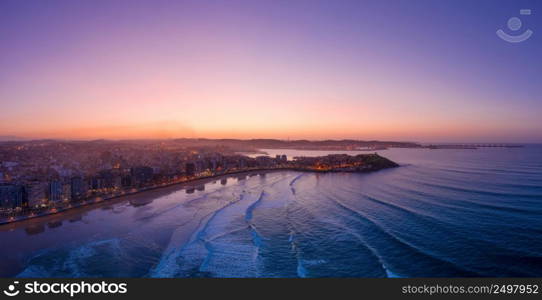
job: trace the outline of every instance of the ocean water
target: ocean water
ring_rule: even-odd
[[[284,171],[235,176],[197,184],[194,189],[179,186],[130,197],[52,217],[0,227],[0,275],[26,277],[338,277],[459,277],[542,276],[542,146],[530,145],[523,148],[484,148],[476,150],[446,150],[390,149],[378,153],[400,163],[401,167],[368,174],[337,173],[321,174]],[[317,151],[267,150],[270,154],[305,155],[320,155],[326,153]]]

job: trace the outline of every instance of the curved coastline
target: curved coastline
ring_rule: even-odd
[[[196,185],[205,183],[209,181],[216,180],[235,175],[245,174],[245,176],[252,174],[259,174],[280,171],[291,171],[317,173],[335,173],[339,172],[352,173],[366,173],[378,171],[384,169],[398,167],[399,165],[387,159],[390,164],[365,170],[356,170],[334,169],[322,170],[292,167],[262,168],[247,170],[243,170],[233,171],[225,173],[195,178],[186,181],[167,183],[138,189],[135,191],[126,191],[108,196],[98,196],[93,199],[88,199],[61,209],[54,208],[41,213],[32,213],[0,220],[0,227],[4,227],[10,224],[18,223],[38,218],[51,217],[86,208],[91,208],[102,205],[109,205],[116,200],[123,200],[127,197],[144,194],[146,193],[173,187],[179,187],[186,186],[186,188],[192,188]]]
[[[139,196],[159,191],[162,193],[168,193],[173,191],[187,188],[191,188],[197,185],[204,184],[211,181],[218,180],[236,175],[245,174],[247,175],[252,174],[259,174],[286,170],[284,169],[259,169],[257,170],[246,170],[195,178],[187,181],[169,183],[145,188],[133,192],[128,191],[123,194],[118,194],[105,197],[98,197],[86,200],[66,208],[53,211],[49,211],[38,214],[30,215],[24,215],[16,217],[12,220],[0,219],[0,228],[4,227],[10,224],[18,223],[39,218],[54,217],[61,214],[66,214],[73,211],[74,212],[84,209],[89,209],[102,206],[106,206],[115,203],[126,200],[130,197]]]

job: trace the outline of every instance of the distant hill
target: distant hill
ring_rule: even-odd
[[[254,151],[260,149],[287,149],[310,150],[355,150],[364,149],[369,151],[390,148],[419,148],[423,145],[411,142],[385,141],[370,140],[370,141],[346,139],[344,140],[289,140],[267,139],[218,139],[196,138],[185,138],[162,140],[150,140],[146,139],[138,140],[111,140],[101,139],[88,141],[80,140],[63,140],[59,139],[55,140],[51,139],[32,140],[14,136],[0,136],[0,142],[5,142],[9,141],[14,142],[31,143],[38,142],[42,143],[46,142],[61,143],[99,145],[108,144],[145,144],[150,145],[158,143],[173,145],[184,147],[226,147],[234,151]]]
[[[20,137],[14,136],[0,136],[0,141],[21,141],[26,140],[28,139]]]
[[[383,141],[343,140],[317,140],[313,141],[309,140],[288,140],[266,139],[250,139],[246,140],[234,139],[194,139],[183,138],[174,140],[179,143],[194,146],[211,146],[222,145],[232,147],[232,148],[239,147],[267,148],[288,149],[318,149],[322,150],[327,149],[345,149],[349,147],[372,147],[376,148],[381,147],[400,147],[417,148],[422,146],[418,144],[410,142]]]

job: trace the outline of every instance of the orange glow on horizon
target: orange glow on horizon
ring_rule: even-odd
[[[251,127],[240,123],[235,126],[223,126],[219,130],[211,126],[199,130],[170,121],[145,124],[90,127],[81,127],[53,129],[39,132],[17,133],[20,137],[36,139],[48,138],[57,139],[91,140],[96,139],[164,139],[187,138],[228,138],[249,139],[258,138],[289,139],[307,139],[311,140],[332,139],[388,140],[403,141],[466,141],[470,140],[477,141],[478,136],[487,136],[499,140],[494,128],[474,128],[469,124],[446,124],[434,122],[438,125],[433,128],[426,128],[421,124],[407,124],[400,122],[379,125],[360,122],[352,125],[344,124],[315,123],[288,125],[282,125],[271,122],[267,126],[258,123]],[[498,134],[508,133],[512,134],[521,129],[507,128],[503,126]]]

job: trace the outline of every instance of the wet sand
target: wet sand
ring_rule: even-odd
[[[111,209],[113,205],[129,201],[132,206],[144,205],[148,201],[164,196],[176,191],[183,190],[195,190],[199,187],[203,186],[208,183],[219,181],[226,178],[238,178],[241,176],[252,176],[260,174],[281,171],[280,169],[272,170],[245,171],[237,173],[233,173],[197,179],[191,181],[173,184],[161,187],[158,187],[128,195],[120,196],[95,203],[91,203],[59,212],[41,216],[37,216],[4,224],[0,224],[0,232],[7,231],[12,231],[21,228],[36,228],[45,223],[54,223],[73,220],[81,217],[87,212],[98,209],[106,210]]]

